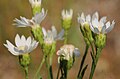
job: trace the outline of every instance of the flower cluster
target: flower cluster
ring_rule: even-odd
[[[62,10],[61,15],[61,21],[62,30],[58,33],[55,27],[56,26],[51,26],[51,30],[46,30],[43,26],[42,28],[41,23],[45,18],[47,14],[47,11],[44,10],[41,5],[42,0],[29,0],[29,1],[31,5],[33,16],[31,19],[28,19],[24,17],[20,16],[20,19],[15,18],[13,21],[14,21],[14,25],[18,27],[31,27],[31,32],[33,36],[33,38],[29,36],[28,38],[24,38],[26,37],[23,35],[21,36],[20,37],[18,33],[15,37],[15,45],[14,45],[10,42],[7,39],[6,42],[8,44],[4,44],[4,45],[13,55],[18,56],[20,65],[24,68],[25,74],[25,78],[28,79],[28,72],[31,58],[30,56],[30,52],[32,52],[40,43],[41,50],[43,53],[43,57],[39,67],[34,77],[34,79],[38,79],[38,78],[35,77],[38,77],[39,75],[39,79],[41,79],[43,78],[39,72],[45,62],[46,66],[47,70],[48,68],[48,79],[53,79],[52,64],[52,60],[55,53],[55,51],[58,57],[58,62],[59,66],[58,70],[57,79],[59,78],[59,73],[61,73],[60,79],[67,79],[67,75],[69,70],[72,68],[76,58],[80,56],[80,52],[78,48],[77,48],[73,45],[68,43],[68,38],[69,30],[71,27],[73,14],[73,10],[72,9],[68,10]],[[114,20],[111,22],[106,20],[106,17],[99,18],[99,16],[98,12],[96,12],[91,16],[89,13],[86,17],[83,12],[78,17],[77,19],[80,26],[80,29],[84,38],[86,44],[86,48],[82,59],[80,64],[80,68],[78,74],[77,79],[83,79],[84,74],[87,69],[87,67],[89,64],[84,65],[85,63],[84,64],[90,46],[92,49],[90,52],[92,60],[91,72],[90,73],[89,79],[92,79],[98,60],[101,54],[102,49],[105,47],[106,43],[106,38],[107,38],[106,34],[111,31],[114,27],[115,23]],[[64,42],[62,47],[56,52],[57,42],[57,40],[63,40]]]

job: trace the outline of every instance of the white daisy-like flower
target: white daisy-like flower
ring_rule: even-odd
[[[41,6],[41,1],[43,0],[29,0],[30,4],[31,4],[32,8],[36,6]]]
[[[10,42],[7,40],[5,41],[8,43],[3,45],[8,48],[8,49],[12,54],[17,56],[20,55],[24,54],[29,53],[35,49],[38,45],[38,42],[33,39],[30,37],[29,36],[26,40],[25,36],[22,35],[21,37],[17,34],[15,38],[15,42],[16,46],[15,46]]]
[[[64,58],[64,59],[69,61],[72,57],[73,59],[73,56],[78,56],[76,57],[80,56],[80,52],[78,48],[76,48],[72,45],[65,45],[61,47],[60,50],[57,51],[58,59],[58,63],[61,56]]]
[[[79,14],[77,20],[78,18],[78,23],[79,23],[83,26],[85,24],[90,24],[91,20],[91,17],[89,13],[85,18],[85,16],[83,12],[80,17],[80,15]]]
[[[48,44],[52,44],[54,41],[59,40],[63,40],[64,30],[60,30],[62,31],[58,34],[57,35],[57,31],[54,25],[53,27],[52,25],[51,30],[46,31],[44,27],[42,27],[42,29],[44,37],[44,43]]]
[[[102,17],[99,21],[99,17],[98,12],[95,12],[92,17],[92,21],[90,25],[91,30],[95,33],[100,34],[100,33],[105,34],[109,32],[113,29],[115,24],[114,19],[111,24],[110,21],[106,22],[106,17]]]
[[[45,13],[45,11],[42,7],[42,11],[34,16],[34,17],[31,18],[33,19],[26,19],[25,17],[21,17],[20,15],[20,20],[16,18],[15,18],[14,22],[16,22],[12,25],[16,25],[18,27],[32,27],[33,28],[39,26],[39,24],[43,21],[47,14],[47,10]]]
[[[68,10],[63,10],[61,14],[62,16],[62,18],[63,20],[68,19],[72,19],[73,14],[73,10],[71,8],[68,12]]]

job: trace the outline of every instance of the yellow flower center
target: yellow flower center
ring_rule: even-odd
[[[25,46],[19,46],[18,49],[20,50],[24,50],[25,48]]]

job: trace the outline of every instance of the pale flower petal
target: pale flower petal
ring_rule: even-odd
[[[50,27],[52,28],[52,33],[54,38],[58,37],[57,36],[57,31],[55,27],[55,26]]]
[[[111,25],[111,27],[110,25],[107,29],[106,27],[106,33],[110,32],[114,27],[115,23],[113,20]]]
[[[75,48],[74,50],[74,54],[77,58],[78,57],[80,56],[80,52],[78,48]]]

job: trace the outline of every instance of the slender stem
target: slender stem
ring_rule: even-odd
[[[95,59],[93,60],[91,70],[90,74],[89,79],[92,79],[93,76],[95,71],[98,60],[101,54],[102,49],[101,48],[97,48]]]
[[[81,71],[83,67],[86,57],[88,52],[89,46],[87,44],[86,47],[85,52],[81,61],[80,67],[77,78],[79,78],[81,73]]]
[[[59,77],[60,70],[60,66],[59,66],[56,79],[60,78]]]
[[[43,56],[43,58],[40,64],[36,73],[35,74],[34,78],[32,79],[35,79],[38,74],[40,71],[42,66],[45,61],[45,56]]]
[[[25,79],[28,79],[28,67],[25,67]]]
[[[49,67],[48,58],[46,55],[45,60],[46,66],[48,70],[48,79],[51,79]]]
[[[92,43],[90,41],[90,43],[92,50],[93,56],[95,56],[94,47]]]
[[[50,56],[50,69],[49,67],[50,75],[51,79],[53,79],[52,68],[52,56]]]
[[[68,39],[67,38],[68,34],[68,30],[65,30],[64,39],[65,37],[64,42],[64,44],[67,44]]]

